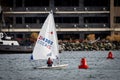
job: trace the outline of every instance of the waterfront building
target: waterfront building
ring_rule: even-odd
[[[116,34],[120,34],[120,0],[0,0],[1,2],[0,1],[1,4],[5,21],[5,26],[2,26],[2,30],[10,35],[14,36],[16,38],[25,38],[29,37],[31,33],[35,32],[39,32],[40,29],[45,19],[50,11],[53,10],[58,36],[59,39],[85,39],[88,34],[95,34],[97,39],[99,36],[101,39],[106,37],[107,35]]]

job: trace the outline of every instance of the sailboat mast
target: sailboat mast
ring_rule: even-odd
[[[2,29],[2,9],[0,5],[0,33]]]
[[[3,11],[1,5],[0,6],[0,33],[2,30],[2,26],[5,26],[5,22],[3,14]]]

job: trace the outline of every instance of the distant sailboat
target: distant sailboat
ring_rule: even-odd
[[[32,58],[34,60],[44,59],[46,60],[50,57],[52,59],[57,59],[59,58],[59,54],[58,41],[57,34],[56,32],[54,19],[53,14],[54,13],[50,12],[42,27],[42,28],[38,36],[35,46],[33,51],[31,59]],[[40,67],[35,67],[41,69],[47,69],[56,68],[60,69],[58,68],[63,68],[67,67],[68,64],[64,64],[60,65],[61,64],[57,65],[54,65],[51,67],[44,66]]]

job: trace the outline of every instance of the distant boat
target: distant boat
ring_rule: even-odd
[[[6,53],[4,52],[9,53],[31,53],[33,50],[33,46],[23,46],[18,43],[18,41],[14,40],[11,39],[11,37],[5,36],[5,39],[3,39],[4,35],[1,31],[0,34],[0,53]]]
[[[52,59],[59,59],[59,55],[58,40],[57,35],[55,27],[54,19],[53,14],[54,13],[50,12],[42,27],[42,28],[38,36],[34,49],[32,55],[32,57],[31,57],[33,60],[37,60],[42,59],[46,60],[50,57]],[[68,64],[60,64],[60,61],[59,64],[55,65],[51,66],[53,67],[44,66],[36,67],[34,68],[43,69],[54,69],[58,68],[56,69],[66,68]],[[46,62],[45,64],[47,65]]]

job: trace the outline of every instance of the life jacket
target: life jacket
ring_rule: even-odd
[[[53,63],[52,60],[48,59],[47,64],[52,64]]]

